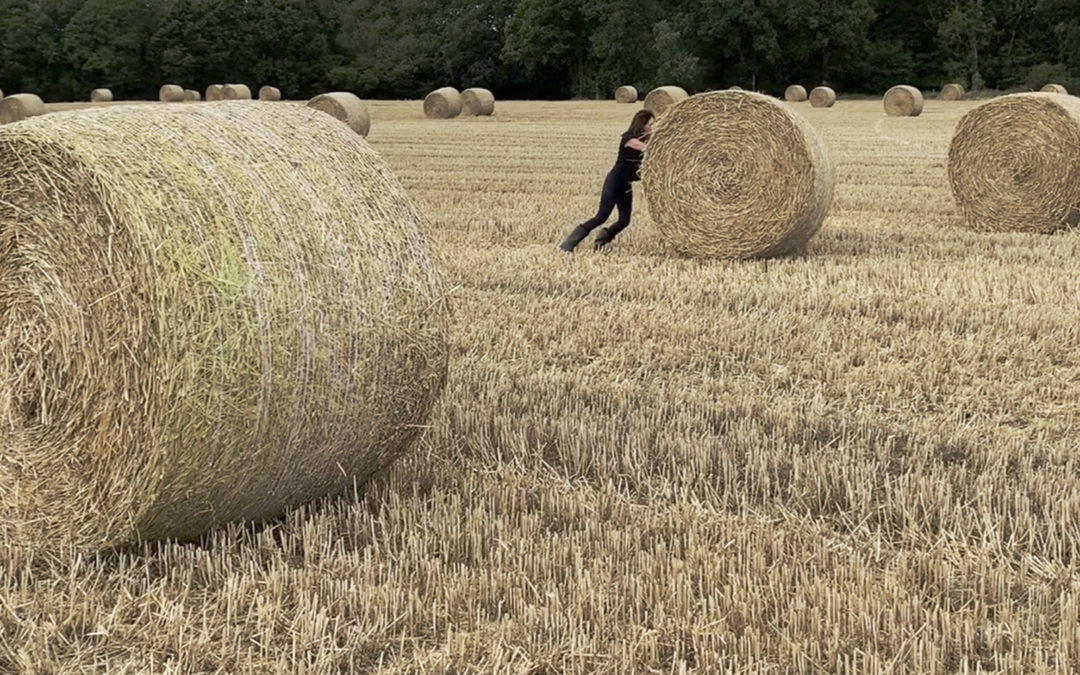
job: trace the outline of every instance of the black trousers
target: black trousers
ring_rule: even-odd
[[[599,208],[595,216],[579,226],[588,232],[605,223],[614,209],[618,208],[618,219],[613,225],[607,228],[608,241],[630,224],[633,202],[632,183],[626,180],[617,166],[610,171],[606,178],[603,186]]]

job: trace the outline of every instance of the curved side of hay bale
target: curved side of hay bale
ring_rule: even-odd
[[[812,107],[817,108],[829,108],[836,104],[836,93],[832,88],[825,86],[820,86],[813,89],[809,96],[809,100]]]
[[[0,99],[1,101],[4,97],[4,93],[2,89],[0,89]]]
[[[42,115],[46,112],[44,103],[41,98],[34,94],[24,94],[11,95],[0,99],[0,125],[21,121],[33,117]]]
[[[643,104],[644,109],[652,111],[658,117],[662,115],[667,109],[675,104],[688,98],[688,93],[681,87],[671,85],[658,87],[652,90],[647,94]]]
[[[1045,93],[1068,94],[1067,88],[1063,85],[1051,83],[1044,86],[1040,91]]]
[[[883,98],[883,103],[885,111],[888,116],[906,116],[911,117],[918,116],[923,112],[924,100],[921,91],[914,87],[906,85],[898,85],[889,89]]]
[[[244,84],[225,84],[222,89],[222,100],[252,100],[252,95],[250,88]]]
[[[214,102],[223,100],[223,93],[224,85],[218,84],[211,84],[206,88],[205,100],[208,102]]]
[[[835,177],[823,140],[806,120],[772,97],[750,92],[717,91],[696,95],[672,108],[656,125],[640,172],[651,215],[675,250],[684,255],[733,259],[771,257],[801,251],[820,227],[831,202]]]
[[[800,85],[790,85],[785,90],[784,99],[789,102],[802,102],[807,100],[808,96],[805,88]]]
[[[495,98],[493,94],[490,90],[483,88],[468,88],[461,92],[461,114],[472,116],[489,116],[494,113],[495,105]]]
[[[638,99],[638,92],[635,87],[628,85],[624,85],[617,88],[614,95],[616,102],[621,103],[635,103]]]
[[[276,87],[264,85],[265,86],[260,87],[258,95],[259,100],[264,101],[280,101],[282,97],[280,90]]]
[[[302,107],[236,102],[184,108],[119,106],[50,115],[0,129],[0,288],[6,300],[0,308],[0,408],[5,416],[0,461],[0,538],[32,552],[106,549],[142,540],[195,537],[224,522],[275,517],[289,507],[346,490],[382,471],[415,442],[446,379],[448,310],[422,228],[422,217],[382,158],[363,139],[324,114]]]
[[[90,101],[96,103],[109,102],[113,102],[113,95],[110,89],[104,88],[93,89],[90,96]]]
[[[166,84],[161,87],[159,91],[159,100],[162,102],[180,102],[184,101],[184,89],[178,85]]]
[[[428,94],[425,98],[423,104],[423,108],[426,118],[445,119],[456,117],[461,113],[462,107],[461,95],[454,87],[443,87]]]
[[[201,93],[196,90],[185,90],[185,95],[184,102],[200,102],[202,99]]]
[[[953,194],[968,227],[977,231],[1049,233],[1068,227],[1080,227],[1080,165],[1075,150],[1080,146],[1080,99],[1044,93],[1026,93],[999,97],[974,108],[961,118],[949,148],[947,167]]]
[[[326,113],[338,120],[346,123],[355,133],[366,137],[370,130],[370,116],[366,105],[355,95],[349,92],[332,92],[319,95],[309,101],[307,107]]]
[[[941,100],[946,101],[956,101],[963,100],[966,95],[966,91],[962,84],[956,83],[948,83],[942,87],[940,95]]]

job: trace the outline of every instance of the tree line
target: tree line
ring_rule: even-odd
[[[347,89],[369,98],[417,98],[443,85],[487,87],[503,98],[610,98],[615,87],[630,83],[643,92],[662,84],[678,84],[691,91],[733,86],[778,93],[789,83],[828,84],[841,93],[878,94],[898,82],[933,90],[952,80],[971,88],[1024,89],[1055,81],[1080,92],[1080,15],[1073,0],[4,0],[0,7],[0,90],[38,93],[48,100],[83,100],[94,87],[109,87],[118,98],[154,98],[159,84],[171,82],[202,90],[211,83],[272,84],[294,99],[333,89]]]

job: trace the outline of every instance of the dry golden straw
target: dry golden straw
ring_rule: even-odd
[[[224,85],[218,84],[212,84],[207,87],[205,98],[207,102],[214,102],[223,100],[223,93]]]
[[[1043,93],[1025,93],[1005,96],[989,101],[968,112],[959,122],[948,153],[948,173],[953,194],[968,226],[975,230],[1049,233],[1068,227],[1080,227],[1080,99]]]
[[[493,94],[490,90],[482,88],[468,88],[461,92],[461,98],[462,114],[472,116],[489,116],[493,114],[495,106],[495,99]]]
[[[652,111],[655,115],[659,116],[663,114],[667,109],[675,104],[688,98],[688,94],[683,88],[676,86],[662,86],[654,89],[647,94],[643,104],[644,109]]]
[[[184,100],[186,102],[200,102],[202,98],[200,93],[196,90],[185,90],[184,95],[185,93]]]
[[[683,255],[737,259],[768,257],[800,251],[820,227],[831,201],[835,176],[823,141],[807,121],[771,97],[751,92],[719,91],[699,94],[673,107],[657,123],[642,168],[642,180],[651,215],[674,248]]]
[[[332,92],[319,95],[309,101],[307,107],[326,113],[340,121],[346,123],[353,131],[362,136],[367,136],[370,129],[370,116],[366,105],[355,95],[349,92]]]
[[[443,87],[428,94],[425,98],[423,104],[423,108],[426,118],[446,119],[456,117],[461,113],[462,107],[461,95],[454,87]]]
[[[113,95],[110,89],[103,88],[99,88],[92,91],[90,97],[91,102],[99,103],[100,102],[113,102]]]
[[[1044,86],[1040,91],[1047,93],[1068,94],[1067,88],[1062,85],[1058,84],[1051,83]]]
[[[830,108],[836,103],[836,96],[835,92],[832,88],[825,86],[820,86],[813,89],[809,96],[809,100],[812,107],[817,108]]]
[[[807,100],[807,93],[805,88],[800,85],[791,85],[786,88],[784,96],[785,100],[789,102],[802,102]]]
[[[224,522],[274,517],[288,507],[345,490],[383,470],[415,441],[446,378],[448,314],[417,210],[383,160],[364,140],[324,114],[301,106],[219,103],[192,107],[119,106],[50,115],[0,129],[0,398],[4,454],[0,455],[0,540],[40,551],[97,550],[140,540],[195,537]]]
[[[280,90],[277,88],[272,86],[264,85],[259,89],[258,98],[263,101],[280,101],[282,98]]]
[[[252,100],[252,94],[249,87],[244,84],[225,84],[222,89],[222,100]]]
[[[45,106],[41,98],[34,94],[16,94],[0,99],[0,125],[21,121],[31,117],[42,115],[46,112]]]
[[[906,85],[898,85],[889,89],[883,98],[883,103],[885,111],[888,116],[906,116],[911,117],[918,116],[922,113],[924,101],[921,91],[914,87]]]
[[[615,100],[619,103],[635,103],[638,99],[638,90],[634,87],[629,85],[625,85],[617,88],[615,92]]]
[[[159,91],[159,100],[162,102],[180,102],[184,101],[185,95],[185,91],[181,86],[170,84],[166,84],[161,87]]]
[[[940,95],[941,100],[946,101],[956,101],[963,100],[966,95],[966,91],[962,84],[956,83],[948,83],[942,87]]]

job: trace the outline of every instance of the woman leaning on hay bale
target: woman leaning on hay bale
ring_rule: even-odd
[[[648,110],[639,110],[634,116],[627,131],[622,135],[615,165],[608,173],[603,185],[599,209],[594,217],[579,225],[560,243],[559,248],[570,253],[591,231],[605,222],[617,206],[619,214],[618,220],[611,226],[601,230],[594,241],[595,249],[600,250],[611,242],[615,236],[630,224],[633,197],[632,183],[639,180],[639,171],[652,128],[654,113]]]

